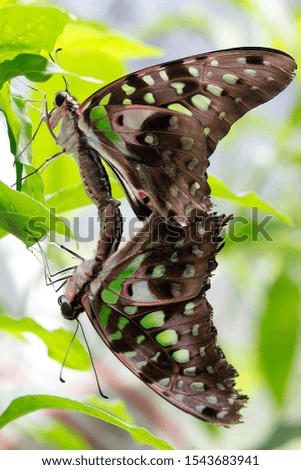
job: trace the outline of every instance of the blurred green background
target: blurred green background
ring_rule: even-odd
[[[301,97],[300,79],[298,72],[293,84],[274,100],[242,118],[219,145],[210,162],[212,193],[217,211],[243,218],[244,223],[231,226],[237,235],[247,234],[246,241],[238,243],[227,235],[225,247],[218,257],[219,266],[213,278],[208,298],[213,307],[220,344],[228,360],[239,370],[238,387],[251,397],[248,406],[243,412],[245,422],[230,429],[218,429],[183,413],[156,395],[119,363],[94,332],[85,317],[83,322],[103,388],[110,398],[109,404],[95,398],[96,386],[87,355],[79,340],[75,343],[64,373],[66,384],[60,383],[58,377],[61,364],[70,341],[72,326],[60,318],[56,292],[45,286],[42,263],[25,248],[24,235],[17,230],[26,214],[40,214],[42,209],[26,195],[42,203],[45,211],[50,208],[70,221],[72,230],[81,233],[81,244],[68,243],[56,235],[56,239],[85,256],[93,254],[93,243],[85,243],[85,238],[98,228],[95,222],[96,211],[84,194],[76,165],[68,156],[61,157],[39,174],[27,179],[23,187],[23,199],[17,201],[13,192],[1,185],[0,240],[1,271],[0,276],[0,404],[2,412],[18,397],[0,419],[0,425],[8,424],[0,432],[0,449],[110,449],[165,448],[169,445],[181,449],[301,449],[301,403],[300,304],[300,193]],[[30,170],[58,151],[45,125],[40,130],[32,145],[32,152],[29,146],[13,168],[13,154],[18,154],[25,146],[39,121],[42,92],[33,92],[15,77],[11,83],[13,90],[10,97],[7,79],[26,74],[31,84],[43,91],[51,108],[54,94],[65,87],[60,72],[40,58],[58,47],[63,49],[59,56],[61,66],[66,72],[72,94],[81,102],[101,86],[133,70],[168,60],[217,49],[247,46],[273,47],[290,53],[300,65],[301,9],[298,1],[216,0],[211,1],[109,0],[17,2],[0,0],[0,23],[2,34],[0,53],[0,89],[1,158],[1,180],[9,186],[14,183],[24,164]],[[44,244],[52,271],[75,262],[57,248]],[[266,226],[270,239],[257,235],[258,225],[269,213],[273,216]],[[21,94],[39,101],[30,103],[33,109],[15,96]],[[122,198],[122,193],[112,176],[115,197]],[[129,206],[123,200],[123,213],[130,218]],[[19,211],[19,216],[12,220],[13,207]],[[247,200],[241,196],[247,191],[253,195]],[[219,179],[225,185],[220,192]],[[53,9],[29,8],[43,6]],[[10,231],[20,239],[6,234]],[[35,414],[29,411],[44,409]]]

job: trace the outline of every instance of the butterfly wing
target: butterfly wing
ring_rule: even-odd
[[[137,215],[142,216],[153,212],[165,216],[176,215],[186,221],[195,217],[195,209],[208,210],[210,206],[209,194],[210,190],[206,180],[207,161],[217,144],[228,132],[232,124],[248,111],[270,100],[284,89],[294,77],[295,63],[290,56],[280,51],[262,48],[241,48],[218,51],[190,57],[141,70],[118,80],[98,91],[80,106],[80,127],[85,131],[89,142],[109,164],[118,176]]]
[[[212,321],[212,309],[205,297],[205,292],[209,288],[211,271],[216,268],[215,255],[220,247],[220,230],[227,221],[223,216],[208,215],[206,219],[199,219],[185,228],[170,227],[160,218],[151,217],[139,233],[104,264],[102,272],[90,285],[90,291],[83,297],[82,302],[96,330],[115,355],[136,375],[161,396],[182,410],[206,421],[227,426],[240,421],[239,411],[247,398],[234,389],[237,372],[226,360],[216,341],[217,333]]]

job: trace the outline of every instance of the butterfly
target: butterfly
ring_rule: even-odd
[[[98,198],[97,179],[102,172],[91,175],[91,159],[94,170],[100,164],[100,158],[104,159],[116,174],[122,185],[136,215],[141,218],[154,213],[184,225],[195,218],[199,212],[205,212],[211,209],[210,192],[206,173],[209,158],[218,143],[228,132],[232,124],[247,112],[259,105],[268,101],[286,88],[293,78],[296,65],[294,59],[285,53],[274,49],[246,47],[205,53],[146,68],[123,77],[97,91],[80,105],[67,91],[56,93],[53,111],[46,117],[51,133],[61,120],[61,127],[55,139],[65,152],[75,154],[88,196]]]
[[[177,227],[152,214],[138,233],[122,247],[105,259],[98,254],[104,250],[110,233],[114,233],[114,223],[110,224],[105,239],[99,241],[95,259],[85,261],[76,268],[67,283],[65,295],[58,298],[63,316],[68,319],[77,318],[80,313],[85,311],[98,334],[109,348],[126,367],[163,398],[182,410],[201,419],[214,424],[228,426],[241,421],[240,411],[248,398],[235,389],[236,370],[227,361],[217,342],[217,332],[212,319],[212,308],[206,298],[206,292],[210,286],[210,276],[216,266],[215,255],[222,248],[220,232],[229,219],[215,214],[206,214],[184,227]],[[109,203],[104,210],[112,215],[113,204]]]

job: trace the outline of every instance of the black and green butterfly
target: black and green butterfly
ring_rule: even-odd
[[[234,388],[237,372],[227,361],[217,343],[217,332],[213,325],[212,308],[206,299],[206,292],[210,285],[210,276],[216,266],[215,255],[220,248],[220,231],[227,221],[225,217],[211,214],[197,219],[184,228],[167,224],[162,217],[150,216],[139,233],[100,265],[94,260],[86,261],[76,269],[67,284],[65,295],[59,298],[63,315],[70,320],[76,318],[80,312],[85,311],[100,337],[121,362],[145,383],[161,396],[186,412],[211,423],[227,426],[240,421],[239,411],[247,399]]]
[[[262,48],[237,48],[206,53],[150,67],[130,74],[100,89],[80,105],[66,92],[59,92],[55,98],[55,109],[48,115],[49,127],[53,130],[60,120],[62,124],[56,139],[65,152],[74,153],[79,163],[84,183],[87,179],[86,160],[95,160],[97,166],[100,158],[104,159],[117,175],[137,216],[142,217],[154,212],[165,217],[174,217],[183,226],[199,212],[207,211],[211,208],[210,190],[207,180],[206,170],[209,164],[208,159],[218,143],[228,132],[232,124],[247,112],[259,105],[268,101],[286,88],[293,78],[297,63],[287,54],[277,50]],[[85,185],[90,196],[97,177],[97,170]]]

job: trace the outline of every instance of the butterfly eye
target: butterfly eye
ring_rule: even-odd
[[[75,318],[75,314],[74,310],[71,305],[69,301],[65,295],[63,295],[58,298],[58,302],[60,306],[62,316],[66,319],[73,319]]]
[[[67,97],[67,92],[58,92],[55,96],[54,103],[56,107],[61,107]]]

